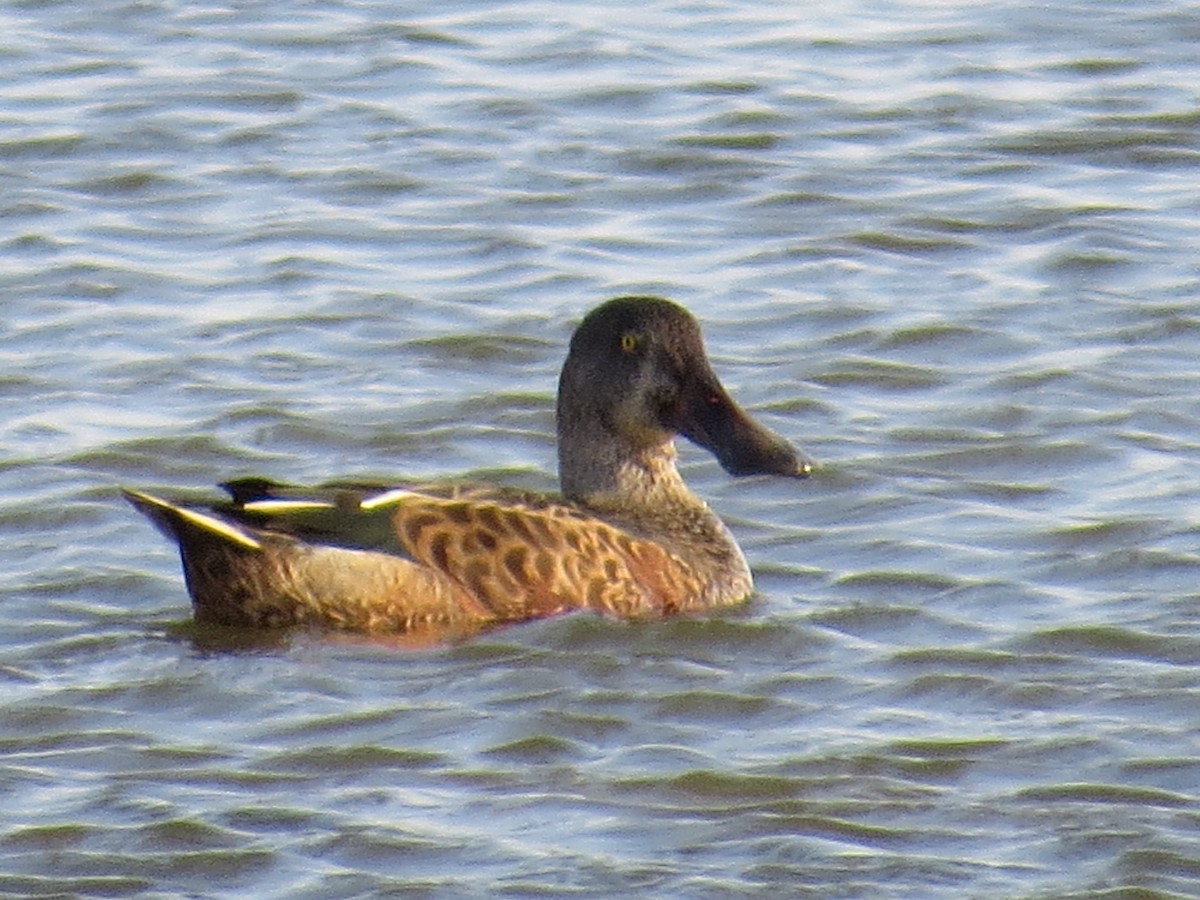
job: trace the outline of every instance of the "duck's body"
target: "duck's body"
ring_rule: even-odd
[[[653,617],[730,605],[744,600],[752,590],[751,574],[733,537],[706,504],[687,489],[675,466],[674,436],[680,433],[711,450],[733,474],[806,475],[812,467],[784,441],[750,420],[730,399],[707,364],[697,324],[680,306],[655,298],[617,298],[589,313],[575,334],[559,385],[558,421],[561,497],[471,486],[329,487],[310,492],[253,479],[227,485],[233,500],[204,511],[188,509],[143,493],[127,491],[128,498],[179,545],[197,620],[247,626],[309,625],[370,632],[449,630],[542,617],[573,609],[588,609],[624,617]]]
[[[627,517],[606,517],[560,499],[482,488],[431,485],[388,489],[330,488],[302,493],[259,483],[237,483],[230,486],[242,501],[218,506],[214,512],[189,511],[131,491],[128,497],[181,544],[185,574],[198,619],[224,624],[259,626],[314,625],[361,631],[400,631],[532,619],[582,607],[622,617],[651,617],[732,604],[751,591],[750,573],[736,544],[707,507],[670,523],[664,515],[647,524],[656,537],[650,538]]]

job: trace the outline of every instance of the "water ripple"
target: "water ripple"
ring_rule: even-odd
[[[1200,883],[1195,841],[1196,527],[1197,396],[1195,23],[1172,3],[966,7],[810,8],[804,18],[746,3],[526,10],[516,4],[179,7],[155,1],[81,6],[30,2],[6,9],[0,153],[4,312],[0,319],[0,502],[4,587],[1,893],[356,897],[378,893],[720,896],[772,891],[813,897],[1192,896]],[[622,292],[665,293],[690,305],[704,322],[716,367],[744,405],[820,459],[807,483],[729,480],[702,451],[681,447],[684,474],[732,526],[755,570],[760,593],[747,608],[709,619],[630,624],[579,616],[492,632],[443,647],[303,633],[246,633],[191,624],[176,554],[118,500],[118,483],[191,491],[246,473],[288,480],[468,476],[553,488],[553,386],[571,327],[594,301]]]

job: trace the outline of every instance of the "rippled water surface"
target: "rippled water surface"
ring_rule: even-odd
[[[1172,898],[1200,896],[1200,532],[1197,521],[1200,403],[1200,6],[1193,3],[612,3],[66,3],[43,0],[0,8],[0,605],[0,893],[6,896],[503,896]],[[702,451],[683,447],[686,477],[732,525],[754,567],[761,594],[745,609],[713,619],[629,624],[576,615],[424,650],[309,634],[250,636],[195,628],[174,551],[115,494],[118,483],[198,492],[238,474],[307,482],[342,476],[466,476],[553,489],[553,386],[572,326],[597,301],[629,291],[667,294],[702,319],[716,367],[743,404],[823,462],[809,482],[731,481]]]

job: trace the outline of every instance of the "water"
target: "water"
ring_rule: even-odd
[[[1175,3],[945,4],[570,3],[70,4],[46,0],[0,9],[0,506],[3,630],[0,634],[0,892],[7,896],[525,896],[1166,898],[1200,896],[1200,611],[1197,509],[1200,191],[1200,5]],[[340,476],[486,477],[540,489],[554,487],[553,388],[572,324],[600,299],[630,291],[665,293],[703,320],[716,368],[744,405],[824,463],[809,482],[731,481],[699,450],[683,448],[686,477],[734,527],[762,591],[746,609],[712,619],[631,624],[575,616],[508,629],[454,646],[413,651],[377,640],[215,633],[192,626],[175,554],[114,492],[118,484],[197,491],[240,474],[309,482]]]

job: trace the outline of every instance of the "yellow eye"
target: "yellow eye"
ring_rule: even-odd
[[[623,352],[629,354],[634,353],[638,349],[640,342],[638,336],[632,332],[627,332],[621,335],[621,348]]]

